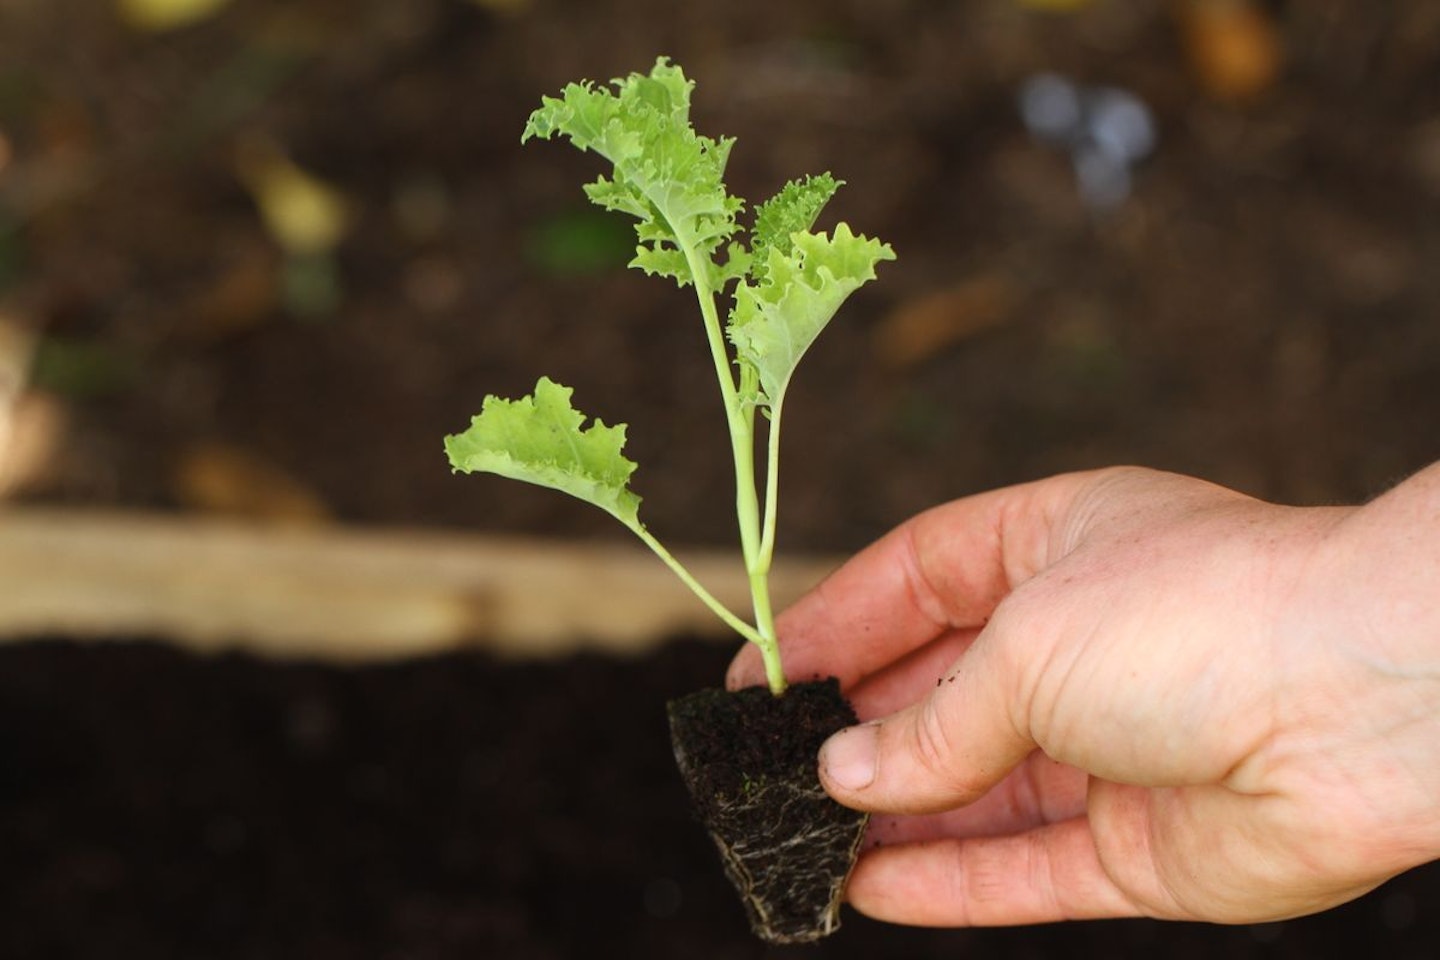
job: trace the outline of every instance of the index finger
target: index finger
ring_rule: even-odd
[[[782,614],[777,623],[785,675],[795,678],[834,674],[846,689],[947,631],[983,627],[998,603],[1015,587],[1051,563],[1052,533],[1080,491],[1095,478],[1095,474],[1078,472],[958,499],[915,516],[860,552]],[[732,663],[726,680],[731,689],[764,682],[759,652],[747,644]]]

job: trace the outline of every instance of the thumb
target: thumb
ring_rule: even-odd
[[[1018,685],[986,663],[994,646],[983,644],[983,636],[921,701],[887,717],[841,730],[826,741],[819,754],[819,768],[823,786],[839,802],[854,809],[901,814],[926,814],[952,809],[976,800],[998,782],[1035,748],[1034,742],[1016,719],[1013,705],[1024,700],[1011,696]]]

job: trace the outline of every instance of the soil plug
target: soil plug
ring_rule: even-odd
[[[762,686],[730,693],[719,689],[702,690],[669,703],[672,746],[696,813],[718,847],[726,873],[739,892],[755,935],[771,943],[811,942],[838,929],[844,884],[856,858],[868,816],[838,804],[825,793],[818,778],[817,755],[821,745],[831,734],[858,721],[834,679],[790,685],[783,697],[774,697]]]

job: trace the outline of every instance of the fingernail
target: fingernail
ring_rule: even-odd
[[[843,730],[829,738],[821,748],[820,757],[820,766],[826,779],[843,790],[856,791],[866,788],[874,781],[877,770],[878,725],[874,724],[864,724]]]

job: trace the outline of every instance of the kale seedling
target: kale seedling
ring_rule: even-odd
[[[819,213],[840,184],[827,173],[793,181],[756,209],[747,241],[738,237],[745,201],[728,193],[722,178],[734,140],[697,135],[689,118],[692,87],[680,68],[661,57],[648,75],[634,74],[605,88],[586,82],[567,85],[559,98],[545,97],[528,122],[521,139],[563,137],[613,164],[613,177],[601,177],[584,188],[594,204],[634,217],[638,248],[630,266],[694,289],[723,404],[734,466],[739,539],[753,602],[753,622],[747,622],[721,604],[639,520],[640,499],[628,485],[636,465],[622,454],[627,426],[591,422],[571,406],[571,389],[542,376],[531,395],[514,401],[488,396],[465,432],[445,438],[446,452],[455,471],[489,472],[560,490],[604,509],[632,531],[724,622],[761,649],[770,690],[777,696],[785,691],[767,579],[775,549],[780,431],[785,394],[800,358],[850,294],[875,276],[875,264],[895,257],[889,245],[855,234],[842,222],[829,234],[811,230]],[[729,293],[729,308],[722,323],[720,301]],[[763,478],[756,465],[763,444]]]

